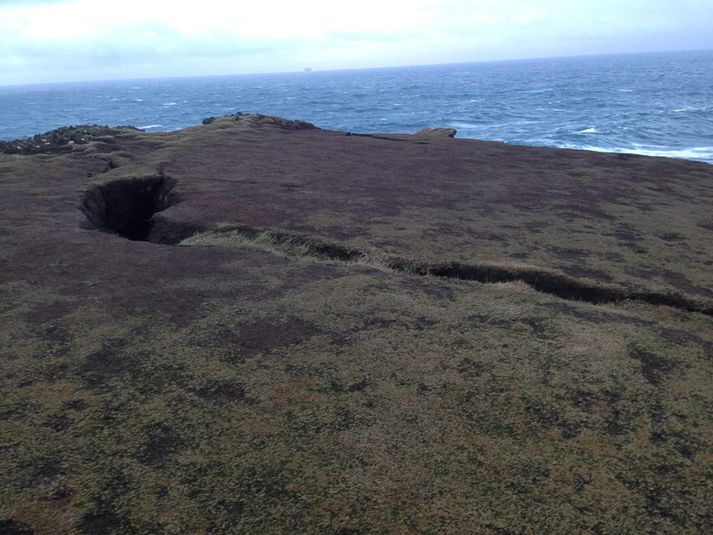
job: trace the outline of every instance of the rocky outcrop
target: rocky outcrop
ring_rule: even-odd
[[[415,133],[414,135],[419,137],[436,138],[454,138],[457,133],[457,129],[442,127],[436,128],[424,128]]]
[[[80,125],[60,128],[27,138],[4,142],[0,140],[0,153],[29,155],[47,153],[58,153],[70,151],[73,145],[85,144],[98,137],[116,134],[119,129],[128,129],[140,131],[137,127],[123,127],[111,128],[107,126],[93,125]]]
[[[315,125],[306,121],[298,120],[291,120],[280,117],[261,114],[251,114],[240,112],[226,116],[213,116],[207,117],[202,120],[202,125],[208,125],[213,124],[217,121],[234,120],[242,123],[247,126],[259,126],[261,125],[274,126],[284,130],[296,130],[317,129]]]
[[[317,128],[314,124],[300,120],[291,120],[280,117],[260,114],[236,114],[236,120],[242,122],[247,122],[253,125],[265,125],[274,126],[286,130],[300,130],[313,129]]]

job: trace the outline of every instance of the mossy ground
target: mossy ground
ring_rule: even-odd
[[[50,533],[705,533],[713,527],[713,325],[710,316],[632,302],[597,306],[543,294],[522,283],[487,284],[412,275],[362,265],[316,260],[254,247],[167,246],[140,242],[81,228],[78,198],[89,174],[103,173],[105,165],[90,152],[51,157],[0,156],[7,225],[0,236],[4,269],[0,284],[0,523]],[[390,253],[473,258],[450,232],[426,242],[439,221],[436,209],[421,213],[430,229],[407,226],[415,216],[404,207],[401,231],[394,218],[371,221],[364,243]],[[203,129],[163,136],[164,148],[145,149],[151,162],[200,156],[184,150]],[[350,237],[353,213],[336,223],[327,208],[311,213],[308,225],[337,229],[330,235],[358,247],[360,238]],[[202,128],[223,130],[227,146],[232,136],[283,141],[319,133],[231,131],[219,120]],[[201,185],[178,177],[183,202],[161,215],[188,214]],[[118,151],[140,161],[142,134],[132,133]],[[694,270],[700,251],[681,261],[687,278],[709,288]],[[566,225],[553,219],[563,232],[542,238],[567,248]],[[650,266],[655,260],[654,237],[641,230],[651,256],[639,259]],[[620,279],[618,268],[592,263],[619,283],[645,284]],[[498,245],[492,245],[493,258],[509,258]],[[171,155],[171,143],[178,143],[184,156]],[[21,206],[32,206],[37,227]],[[540,259],[534,250],[525,261],[536,265]]]

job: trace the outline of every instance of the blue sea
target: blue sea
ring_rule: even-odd
[[[360,132],[413,132],[425,126],[446,126],[458,129],[458,137],[496,140],[516,144],[574,148],[686,158],[713,163],[713,51],[697,51],[565,58],[357,70],[52,84],[48,85],[0,86],[0,139],[6,140],[24,137],[70,124],[133,125],[149,131],[167,131],[198,124],[204,117],[242,112],[254,112],[307,120],[323,128]]]

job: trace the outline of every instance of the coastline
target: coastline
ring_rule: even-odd
[[[303,73],[172,79],[147,79],[0,90],[0,139],[9,140],[71,124],[131,124],[152,131],[174,131],[197,123],[207,115],[226,115],[242,111],[301,118],[326,129],[365,132],[413,132],[434,124],[457,129],[460,137],[505,142],[516,145],[613,150],[692,158],[713,162],[713,108],[708,97],[713,80],[713,51],[603,57],[561,58],[491,64],[447,65],[411,68]]]

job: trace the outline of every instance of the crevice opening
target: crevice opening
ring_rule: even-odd
[[[94,228],[107,232],[112,232],[134,241],[145,241],[149,239],[153,225],[153,215],[176,203],[177,198],[173,190],[176,181],[168,177],[158,175],[154,176],[119,179],[90,187],[85,193],[81,205],[81,209],[87,218],[90,228]]]

